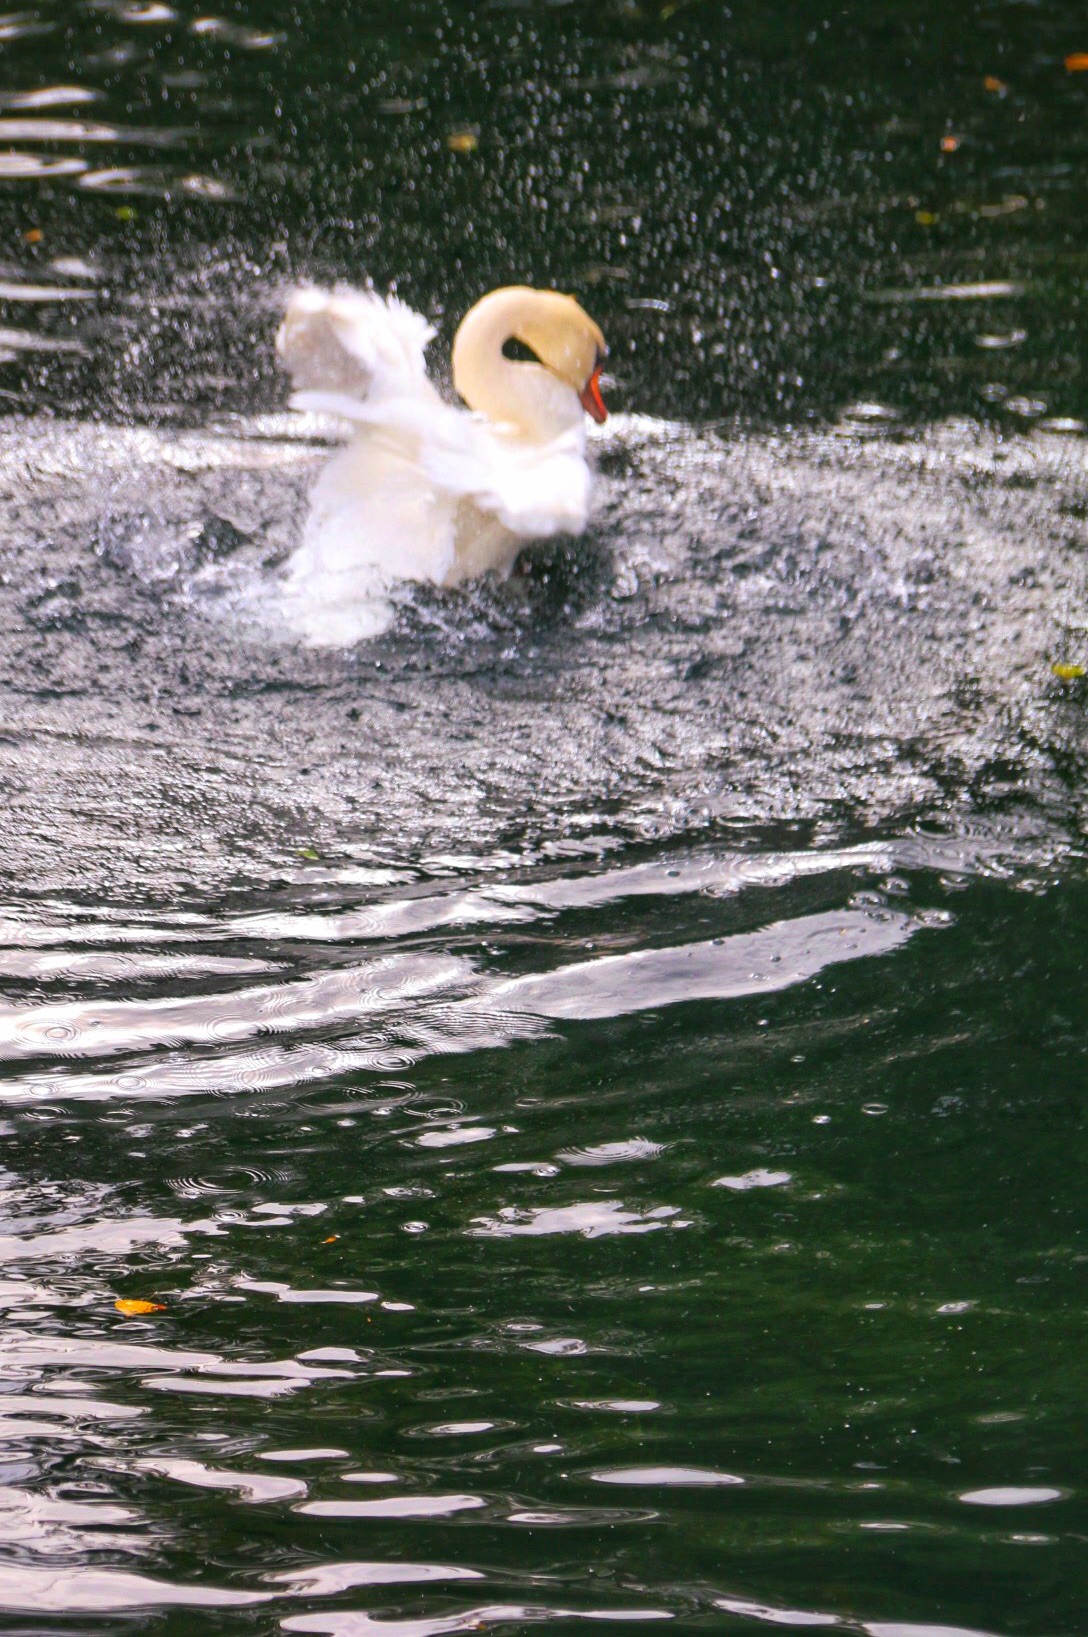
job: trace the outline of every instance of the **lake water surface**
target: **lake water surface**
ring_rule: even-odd
[[[820,1627],[852,1637],[1082,1637],[1086,1627],[1084,1195],[1088,518],[1085,176],[1088,22],[1060,3],[499,4],[250,0],[207,14],[183,0],[57,0],[0,16],[0,1554],[3,1633],[433,1634],[642,1628],[743,1634]],[[288,410],[271,343],[292,280],[373,277],[435,320],[440,374],[459,313],[489,286],[526,280],[574,291],[609,335],[613,418],[595,439],[600,498],[588,536],[537,548],[508,583],[406,594],[391,633],[353,650],[308,651],[273,641],[251,614],[294,540],[326,432]]]

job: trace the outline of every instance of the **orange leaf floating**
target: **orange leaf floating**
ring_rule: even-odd
[[[949,134],[942,137],[940,143],[941,151],[945,153],[951,153],[957,151],[961,143],[961,137]]]
[[[129,1299],[117,1299],[114,1304],[116,1310],[127,1316],[145,1315],[165,1311],[165,1304],[143,1300]]]
[[[1088,71],[1088,52],[1080,52],[1067,55],[1064,60],[1064,65],[1067,71],[1072,72]]]
[[[464,129],[450,133],[447,137],[447,145],[452,152],[460,154],[467,154],[476,151],[479,145],[478,135],[472,129]]]
[[[992,75],[986,75],[983,82],[985,90],[992,93],[1003,94],[1008,88],[1006,83],[996,76]]]
[[[24,240],[27,244],[36,244],[41,242],[44,237],[43,231],[39,228],[33,228],[26,231],[23,236]]]
[[[329,1244],[335,1242],[339,1239],[339,1235],[334,1234],[334,1235],[329,1236],[322,1241],[325,1244]]]

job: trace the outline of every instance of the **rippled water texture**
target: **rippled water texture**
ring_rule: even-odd
[[[0,1632],[402,1636],[523,1631],[833,1629],[853,1637],[1081,1637],[1085,1627],[1084,1252],[1086,518],[1083,161],[1088,28],[1058,4],[633,4],[238,3],[217,14],[156,0],[89,0],[0,16],[0,786]],[[508,583],[403,593],[391,632],[352,651],[300,651],[267,618],[330,429],[287,411],[270,344],[290,281],[372,274],[437,322],[439,374],[457,314],[489,285],[525,280],[571,288],[609,334],[613,418],[593,441],[599,502],[587,537],[537,548]]]

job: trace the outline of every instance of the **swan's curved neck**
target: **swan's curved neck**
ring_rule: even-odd
[[[491,293],[468,312],[456,335],[452,355],[453,380],[457,391],[472,409],[485,415],[494,424],[533,442],[547,442],[584,423],[582,409],[576,393],[542,364],[508,359],[502,351],[507,340],[527,341],[523,331],[536,293],[530,289],[511,288]]]

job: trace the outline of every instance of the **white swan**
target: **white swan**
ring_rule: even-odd
[[[278,356],[293,377],[293,407],[338,416],[355,426],[349,441],[324,468],[312,492],[302,541],[288,562],[283,610],[290,626],[312,646],[349,644],[385,630],[393,617],[389,589],[399,579],[450,586],[492,568],[507,574],[524,541],[585,528],[591,494],[583,412],[602,423],[607,416],[599,387],[604,335],[571,296],[514,286],[491,292],[469,310],[456,335],[452,357],[453,384],[469,408],[446,404],[426,376],[424,349],[435,333],[426,320],[395,298],[348,290],[299,289],[291,295],[277,339]],[[502,349],[513,339],[530,349],[537,361],[510,359]]]

